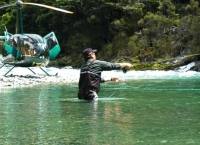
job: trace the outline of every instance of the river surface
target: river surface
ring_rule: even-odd
[[[31,144],[42,145],[46,144],[51,145],[131,145],[158,145],[162,144],[171,145],[183,145],[187,144],[196,145],[200,145],[200,74],[196,72],[179,72],[171,71],[167,72],[163,71],[143,71],[139,72],[135,71],[129,71],[126,75],[119,72],[111,72],[106,75],[110,75],[119,73],[120,78],[122,81],[118,83],[107,83],[101,84],[101,90],[99,94],[99,100],[91,102],[77,100],[77,83],[56,84],[29,86],[31,87],[0,88],[0,144],[5,145],[26,145]]]

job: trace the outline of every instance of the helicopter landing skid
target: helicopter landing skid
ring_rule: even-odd
[[[5,76],[14,69],[15,66],[12,67],[12,68],[8,70],[6,74],[3,76]],[[0,68],[1,69],[5,64],[3,64]]]
[[[16,66],[14,66],[8,70],[4,75],[4,76],[8,76],[6,75],[11,72]],[[38,67],[47,75],[50,76],[50,74],[45,71],[42,67]],[[27,67],[27,69],[28,69],[34,74],[36,74],[31,68]],[[0,68],[1,69],[5,64],[3,64]],[[56,76],[58,74],[56,73],[54,76]]]
[[[38,67],[47,75],[50,76],[42,67]],[[28,67],[28,68],[32,73],[36,74],[33,70]],[[55,75],[57,75],[56,73]]]

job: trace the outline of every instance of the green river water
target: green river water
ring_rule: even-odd
[[[158,145],[162,144],[171,145],[183,145],[187,144],[200,145],[200,80],[189,78],[183,79],[144,79],[124,81],[117,83],[109,83],[101,84],[101,90],[99,94],[99,100],[94,102],[88,102],[77,100],[77,83],[73,84],[57,84],[43,85],[21,88],[0,88],[0,144],[5,145],[27,145],[31,144],[36,145],[109,145]]]

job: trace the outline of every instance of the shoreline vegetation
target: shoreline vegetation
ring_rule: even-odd
[[[200,54],[193,54],[195,55],[190,55],[182,56],[174,58],[166,59],[159,59],[155,61],[140,61],[139,59],[128,57],[124,57],[112,59],[113,58],[107,59],[104,61],[109,61],[115,63],[120,63],[127,62],[133,64],[133,69],[131,70],[138,70],[142,71],[147,70],[172,70],[177,69],[177,68],[188,64],[192,62],[194,62],[197,64],[195,69],[193,69],[194,71],[199,70],[199,65],[198,67]],[[80,67],[84,60],[81,59],[81,60],[76,59],[76,57],[71,57],[67,56],[69,57],[64,57],[56,59],[55,61],[51,61],[49,64],[49,66],[60,67],[71,66],[74,68],[80,68]]]

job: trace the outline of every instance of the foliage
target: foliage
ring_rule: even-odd
[[[91,0],[87,1],[79,0],[58,0],[54,1],[46,0],[26,0],[26,2],[32,2],[46,4],[75,12],[73,15],[66,14],[43,8],[32,6],[24,6],[23,9],[24,33],[36,33],[43,36],[54,30],[62,49],[60,56],[65,58],[64,60],[60,59],[58,64],[62,64],[61,60],[68,63],[65,65],[71,65],[79,67],[83,61],[82,56],[83,49],[90,47],[98,50],[97,56],[101,59],[112,61],[116,61],[122,58],[132,58],[128,61],[138,63],[138,68],[142,69],[144,67],[154,69],[160,68],[164,64],[144,65],[144,63],[159,60],[173,58],[177,56],[196,54],[200,53],[200,43],[198,39],[200,35],[199,25],[200,21],[199,15],[200,15],[199,0],[183,0],[185,1],[167,0],[160,1],[158,0],[142,0],[138,1],[128,0],[124,1],[110,0]],[[0,9],[0,29],[2,36],[6,25],[6,27],[10,33],[15,33],[15,9],[10,7],[8,8]],[[11,3],[14,1],[12,0],[5,0],[0,2],[0,5]],[[166,66],[162,69],[171,68]]]

